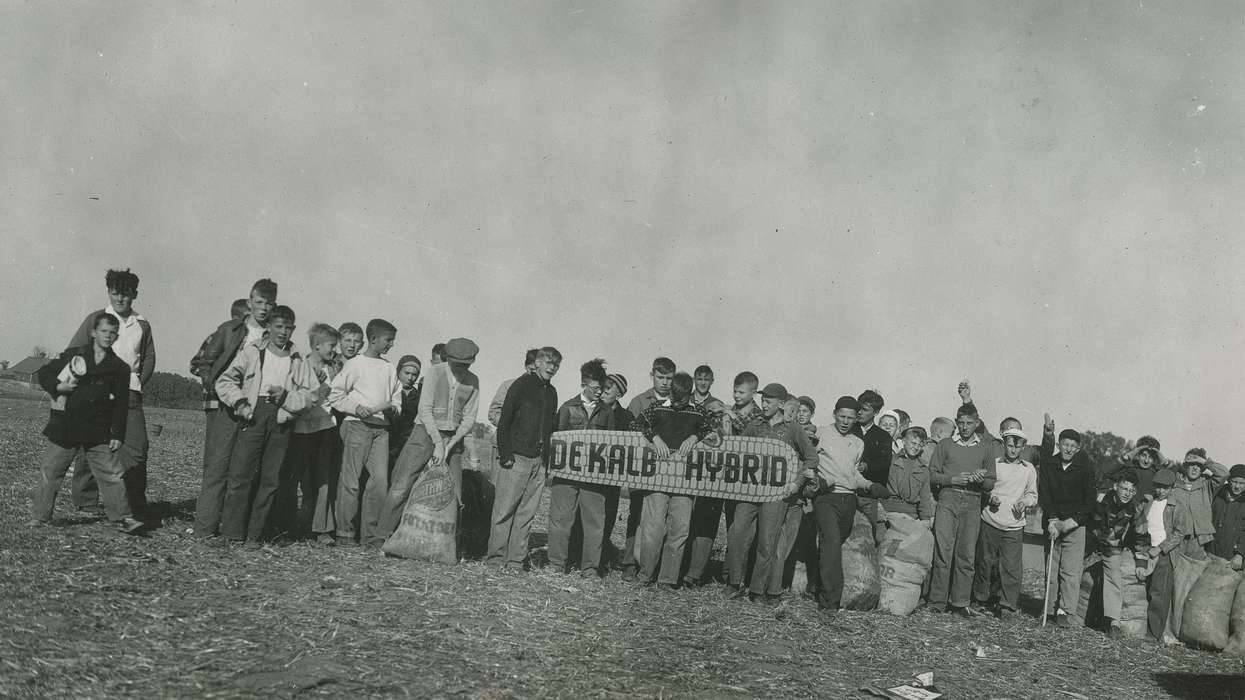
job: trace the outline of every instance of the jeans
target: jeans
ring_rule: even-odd
[[[260,402],[255,408],[252,419],[240,426],[229,469],[220,526],[221,534],[228,539],[237,540],[246,538],[257,540],[262,537],[268,514],[275,496],[292,426],[277,423],[278,407],[270,402]],[[258,483],[253,490],[258,474]]]
[[[991,581],[996,564],[999,571],[999,605],[1014,611],[1019,610],[1019,598],[1023,575],[1023,528],[1015,530],[1003,530],[983,521],[980,527],[972,592],[974,600],[984,603],[992,598]]]
[[[582,544],[580,560],[580,571],[598,573],[606,534],[604,530],[608,503],[612,495],[617,500],[618,487],[554,478],[551,490],[548,531],[548,548],[549,564],[556,571],[565,571],[573,526],[578,517],[582,532]]]
[[[356,536],[354,521],[357,514],[360,519],[359,539],[362,544],[380,545],[387,536],[379,529],[379,516],[384,505],[388,484],[388,431],[386,427],[371,425],[358,420],[344,420],[340,427],[343,449],[336,502],[336,533],[339,538],[353,540]],[[360,500],[359,488],[365,472],[367,480]]]
[[[761,504],[752,502],[734,502],[734,515],[728,527],[727,547],[725,558],[726,579],[729,586],[742,587],[748,581],[749,563],[754,561],[752,571],[755,578],[758,562],[752,558],[753,548],[756,542],[758,526],[761,510]],[[751,582],[757,582],[754,577]]]
[[[1122,563],[1123,551],[1119,548],[1110,548],[1106,550],[1093,552],[1085,558],[1084,567],[1088,571],[1095,567],[1101,566],[1103,616],[1114,622],[1120,621],[1123,607],[1123,580]]]
[[[931,574],[931,583],[928,601],[935,605],[949,604],[955,607],[967,607],[970,603],[970,597],[974,574],[974,561],[981,522],[981,494],[948,487],[940,492],[935,514],[934,529],[935,546]]]
[[[856,494],[824,492],[815,495],[813,505],[820,538],[819,567],[820,585],[817,592],[819,607],[823,609],[836,610],[840,607],[844,583],[842,564],[842,544],[850,536],[857,507]]]
[[[216,535],[219,528],[226,487],[226,480],[240,423],[224,407],[206,411],[206,425],[203,475],[200,491],[197,498],[194,529],[196,537],[204,538]]]
[[[432,438],[422,425],[415,425],[394,464],[378,525],[381,534],[386,538],[394,532],[399,524],[412,488],[432,458],[435,448]],[[453,481],[457,501],[461,507],[462,463],[464,443],[460,440],[446,456],[447,466]],[[453,436],[453,431],[441,431],[441,438],[447,441]]]
[[[625,545],[621,557],[620,565],[623,570],[629,572],[636,572],[639,567],[637,550],[638,540],[638,535],[642,518],[644,499],[647,492],[629,487],[629,515],[626,530]]]
[[[1057,538],[1052,545],[1048,538],[1045,552],[1050,558],[1053,545],[1054,551],[1051,567],[1058,573],[1051,575],[1051,585],[1048,594],[1051,608],[1047,612],[1052,615],[1061,610],[1065,612],[1075,611],[1079,601],[1081,582],[1084,566],[1085,527],[1081,526]]]
[[[1168,622],[1174,583],[1174,569],[1170,553],[1160,552],[1157,558],[1154,569],[1147,581],[1147,632],[1154,641],[1162,642]]]
[[[108,520],[116,522],[131,515],[122,476],[123,467],[117,454],[105,443],[88,446],[67,446],[49,442],[41,466],[41,477],[33,492],[32,503],[32,516],[39,521],[50,522],[53,514],[55,498],[70,465],[81,448],[87,466],[95,476]]]
[[[788,502],[778,538],[775,563],[771,568],[771,574],[768,593],[773,596],[779,594],[785,589],[784,582],[788,563],[792,561],[791,556],[799,536],[803,519],[803,511],[801,506],[794,502]]]
[[[544,473],[541,457],[527,457],[515,454],[512,467],[498,469],[495,475],[495,494],[487,556],[488,563],[503,566],[522,566],[528,554],[530,530],[543,494],[544,486]]]
[[[289,490],[280,500],[292,508],[297,495],[291,492],[297,487],[301,492],[301,501],[297,510],[297,531],[319,534],[333,534],[336,529],[335,505],[340,462],[334,458],[338,453],[340,438],[337,429],[328,428],[312,433],[291,433],[286,459],[286,471],[289,482],[283,482],[280,488]]]
[[[644,499],[640,530],[640,576],[643,581],[656,581],[663,584],[676,585],[679,581],[685,545],[689,530],[694,497],[686,495],[660,492],[649,492]]]
[[[713,547],[717,537],[721,516],[725,511],[728,536],[728,553],[729,551],[729,534],[733,521],[736,502],[717,498],[703,497],[696,497],[692,512],[689,537],[688,569],[684,578],[690,583],[700,583],[704,577],[707,566],[712,556]]]
[[[123,480],[131,511],[140,514],[146,509],[147,467],[149,443],[143,406],[143,393],[130,390],[125,439],[116,454],[124,471]],[[85,468],[85,454],[77,460],[72,480],[72,497],[74,505],[80,508],[94,507],[99,501],[99,489],[91,469]]]
[[[782,589],[781,583],[786,561],[794,542],[802,513],[798,505],[784,500],[764,503],[740,502],[735,507],[735,516],[728,534],[728,582],[733,585],[743,585],[751,543],[755,540],[756,554],[750,581],[750,592],[759,595],[778,595]]]

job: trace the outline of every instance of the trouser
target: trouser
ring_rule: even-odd
[[[771,574],[768,593],[774,595],[781,593],[786,588],[784,581],[792,552],[799,537],[803,516],[802,507],[796,502],[787,503],[786,513],[783,519],[777,545],[775,565],[771,567]]]
[[[783,569],[798,527],[801,511],[797,504],[784,500],[762,503],[741,502],[736,507],[736,515],[728,541],[728,557],[731,563],[730,575],[732,584],[736,585],[743,580],[744,569],[746,565],[748,544],[755,534],[756,556],[750,583],[751,592],[758,595],[776,595],[781,593]],[[738,556],[729,554],[737,545],[741,552]],[[787,541],[783,541],[783,534],[787,533]],[[787,525],[790,520],[793,527]]]
[[[140,514],[146,510],[147,467],[149,443],[143,406],[143,393],[131,390],[129,396],[129,406],[127,416],[126,437],[116,454],[124,472],[123,479],[131,511]],[[94,507],[99,501],[99,489],[91,469],[84,468],[85,459],[84,455],[77,460],[72,480],[72,496],[74,505],[80,508]]]
[[[700,583],[704,577],[707,566],[712,556],[713,547],[717,537],[721,516],[725,512],[729,551],[729,533],[733,522],[736,501],[706,497],[696,497],[692,512],[689,537],[688,569],[684,578],[691,583]]]
[[[981,521],[981,496],[976,493],[945,487],[940,493],[935,515],[934,537],[935,542],[930,591],[928,599],[930,603],[937,605],[949,604],[956,607],[968,607],[974,575],[974,562]]]
[[[548,548],[549,564],[556,571],[565,571],[573,526],[578,519],[582,533],[582,545],[580,557],[580,571],[598,573],[601,565],[602,549],[606,534],[604,530],[607,510],[611,496],[617,501],[618,489],[614,487],[555,478],[551,488],[548,531]]]
[[[640,531],[640,575],[642,580],[674,585],[678,583],[694,500],[692,496],[659,492],[649,492],[644,499]]]
[[[872,534],[876,544],[880,544],[879,514],[879,503],[878,499],[870,496],[857,495],[857,510],[863,514],[870,524]]]
[[[544,491],[544,476],[541,457],[514,456],[514,463],[508,468],[499,468],[495,476],[495,494],[487,556],[487,562],[497,565],[521,567],[528,554],[530,530]]]
[[[647,492],[629,487],[629,510],[624,549],[621,557],[620,566],[624,571],[635,572],[639,567],[638,558],[636,553],[638,534],[642,518],[644,499]]]
[[[386,538],[394,532],[401,520],[411,489],[432,458],[436,445],[421,423],[414,426],[393,467],[378,525],[381,535]],[[454,488],[456,501],[461,508],[462,461],[464,443],[460,440],[445,457]],[[440,431],[441,438],[447,442],[454,435],[454,431]]]
[[[255,406],[253,417],[240,427],[229,468],[220,525],[221,535],[232,540],[248,539],[256,540],[261,537],[278,487],[280,472],[288,446],[291,426],[278,423],[278,407],[273,403],[262,401]]]
[[[219,528],[228,472],[239,427],[239,423],[227,409],[219,408],[206,411],[206,427],[204,449],[204,462],[202,482],[196,504],[195,523],[195,536],[203,538],[215,535]]]
[[[856,494],[823,492],[814,496],[814,511],[820,537],[819,563],[820,585],[818,592],[819,607],[823,609],[836,610],[840,607],[844,584],[842,565],[842,545],[851,533],[857,502]]]
[[[1053,615],[1061,610],[1065,612],[1075,611],[1079,600],[1082,575],[1084,568],[1085,527],[1079,527],[1058,537],[1052,544],[1048,538],[1046,546],[1046,553],[1056,574],[1050,576],[1051,584],[1048,593],[1051,608],[1046,612]],[[1051,547],[1055,550],[1051,559]]]
[[[1014,530],[1004,530],[982,521],[976,552],[976,560],[972,591],[973,597],[977,602],[986,603],[993,597],[992,584],[993,571],[997,565],[999,573],[998,601],[1000,606],[1014,611],[1019,609],[1019,598],[1023,575],[1023,528]]]
[[[70,465],[81,448],[88,469],[94,474],[108,519],[115,522],[132,515],[123,480],[123,467],[116,453],[111,450],[106,442],[94,445],[61,445],[49,441],[41,466],[41,477],[33,492],[32,503],[32,516],[39,521],[50,522],[53,514],[55,498]]]
[[[379,517],[385,501],[388,481],[388,431],[386,427],[371,425],[359,420],[344,420],[340,428],[343,446],[342,459],[336,501],[336,533],[338,537],[353,540],[356,536],[354,521],[357,514],[360,519],[358,538],[362,544],[377,545],[382,544],[386,536],[379,528]],[[360,500],[359,486],[365,472],[368,477]]]
[[[1170,553],[1160,552],[1157,558],[1154,569],[1147,581],[1147,630],[1150,637],[1156,641],[1162,642],[1170,613],[1174,582],[1174,569]]]
[[[279,500],[283,508],[294,509],[298,496],[295,490],[301,491],[301,502],[297,506],[295,531],[317,534],[333,534],[336,529],[335,506],[340,462],[335,459],[340,441],[338,430],[330,428],[311,433],[291,433],[286,459],[286,480],[281,482]]]
[[[810,502],[807,509],[802,514],[799,532],[795,546],[797,554],[805,564],[805,577],[806,593],[815,595],[820,586],[820,562],[818,544],[818,526],[816,516]]]
[[[1120,548],[1110,548],[1106,550],[1093,552],[1086,557],[1084,563],[1084,570],[1091,570],[1099,566],[1102,584],[1102,596],[1103,616],[1114,622],[1120,621],[1123,607],[1123,576],[1122,565],[1123,553]]]
[[[756,561],[752,559],[753,548],[757,538],[758,522],[761,516],[761,504],[753,502],[734,502],[734,515],[728,527],[727,547],[725,558],[726,580],[731,587],[743,587],[748,580],[748,563],[753,560],[753,577],[751,581],[755,584],[759,563],[759,555]]]

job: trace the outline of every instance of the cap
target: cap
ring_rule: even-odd
[[[894,410],[888,409],[880,413],[877,419],[880,423],[881,418],[887,417],[891,417],[895,422],[897,426],[901,423],[899,415]]]
[[[1064,429],[1059,433],[1058,438],[1059,442],[1065,439],[1070,439],[1080,444],[1082,440],[1081,436],[1076,430],[1070,429]]]
[[[786,400],[789,396],[787,389],[782,384],[776,383],[769,383],[761,390],[761,395],[766,398]]]
[[[399,360],[397,364],[397,369],[400,371],[405,366],[413,364],[418,367],[422,367],[422,363],[419,358],[413,355],[404,355]]]
[[[1022,429],[1018,428],[1010,428],[1002,432],[1002,438],[1011,437],[1018,437],[1028,442],[1028,437]]]
[[[1168,469],[1159,469],[1156,473],[1153,479],[1153,484],[1156,486],[1165,486],[1170,487],[1175,484],[1175,474]]]
[[[479,348],[475,342],[469,339],[463,338],[453,338],[446,343],[445,354],[446,361],[465,363],[469,364],[475,361]]]
[[[1245,464],[1237,464],[1232,467],[1229,472],[1229,479],[1241,478],[1245,478]]]
[[[811,412],[816,412],[816,403],[811,397],[807,396],[799,396],[798,399],[799,403],[809,408]]]
[[[835,407],[836,412],[841,409],[859,410],[859,403],[854,397],[845,395],[840,397],[836,402]]]
[[[627,382],[624,376],[620,374],[607,374],[607,380],[614,383],[618,387],[620,396],[625,395],[628,387]]]

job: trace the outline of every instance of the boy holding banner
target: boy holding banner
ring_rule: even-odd
[[[565,571],[572,527],[578,513],[583,535],[580,568],[584,576],[596,576],[599,568],[606,512],[607,495],[612,487],[555,477],[551,487],[548,529],[548,547],[549,565],[554,572],[561,573]],[[603,386],[607,383],[604,361],[598,357],[581,365],[581,393],[570,399],[558,409],[556,430],[608,430],[612,422],[614,404],[606,404],[602,399]]]
[[[637,418],[653,404],[669,404],[672,380],[676,371],[676,364],[668,357],[660,356],[653,360],[650,372],[652,387],[638,395],[631,401],[628,410],[632,416]],[[642,517],[644,491],[629,488],[629,515],[627,524],[625,545],[620,565],[627,580],[635,580],[639,567],[636,554],[636,539]]]

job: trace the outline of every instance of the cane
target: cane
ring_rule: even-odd
[[[1049,551],[1047,559],[1043,609],[1041,612],[1041,620],[1040,627],[1044,627],[1047,621],[1051,586],[1051,577],[1055,547],[1055,543],[1057,536],[1054,532],[1049,534]]]

